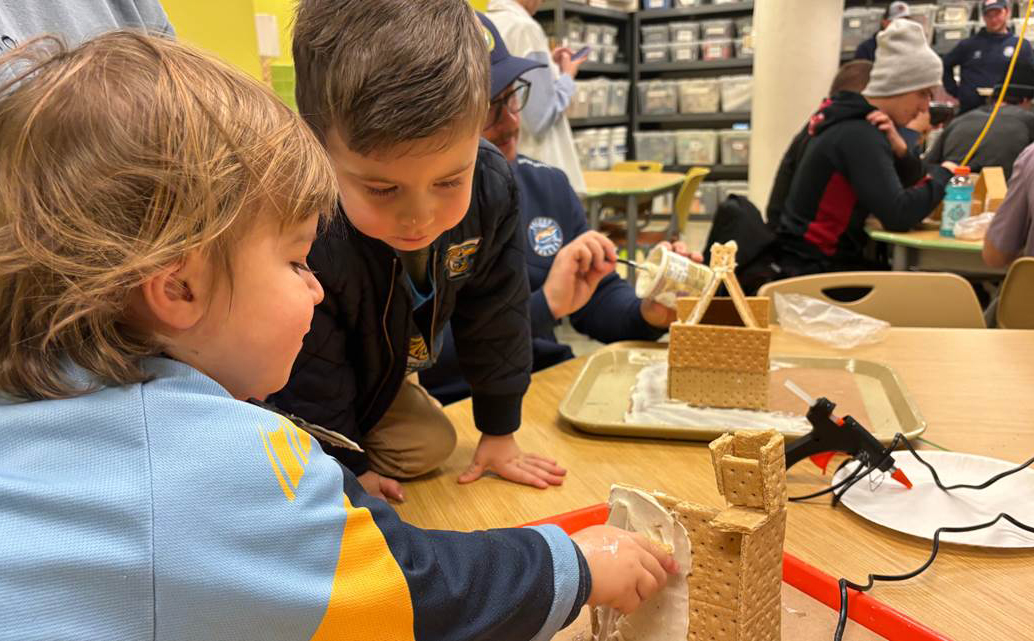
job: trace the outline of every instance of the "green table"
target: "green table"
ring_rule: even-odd
[[[896,271],[918,270],[933,271],[946,271],[974,275],[1004,275],[1005,270],[992,268],[983,263],[981,254],[983,241],[973,241],[942,237],[936,228],[931,229],[928,223],[926,228],[907,232],[892,232],[874,229],[866,229],[868,234],[872,240],[886,243],[892,246],[892,269]]]
[[[685,175],[680,173],[664,172],[583,171],[587,188],[586,199],[589,206],[589,228],[596,230],[599,226],[599,216],[602,198],[610,196],[627,196],[626,214],[628,258],[634,260],[637,237],[638,200],[643,197],[651,197],[678,190],[685,180]],[[628,269],[626,278],[634,285],[637,269]]]

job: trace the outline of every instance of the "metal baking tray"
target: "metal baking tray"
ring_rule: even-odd
[[[836,415],[852,415],[871,431],[883,444],[889,444],[898,431],[913,440],[925,431],[927,424],[894,370],[882,363],[851,358],[824,358],[772,355],[771,361],[779,367],[773,373],[770,391],[770,410],[803,415],[808,408],[784,389],[781,381],[788,377],[815,397],[825,396],[837,404]],[[638,373],[644,366],[666,359],[667,344],[627,341],[612,344],[595,352],[584,366],[559,407],[560,415],[578,429],[593,434],[703,441],[713,439],[732,428],[706,426],[626,423],[624,417],[631,404],[631,393]],[[801,436],[804,432],[783,432],[788,437]]]

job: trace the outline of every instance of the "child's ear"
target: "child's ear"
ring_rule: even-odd
[[[169,328],[177,330],[188,330],[200,321],[206,308],[207,280],[208,275],[204,259],[197,253],[192,253],[177,265],[166,268],[143,283],[140,290],[143,301],[153,318]]]

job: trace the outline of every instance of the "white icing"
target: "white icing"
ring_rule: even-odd
[[[668,365],[665,361],[644,366],[639,372],[631,391],[631,406],[624,418],[625,424],[688,426],[707,429],[725,430],[736,429],[773,429],[786,434],[805,434],[812,428],[805,417],[777,412],[719,408],[698,407],[668,397]],[[778,369],[786,365],[773,362],[772,369]]]
[[[689,593],[687,579],[691,566],[691,552],[689,539],[685,528],[651,495],[633,488],[615,485],[610,492],[610,513],[607,523],[619,528],[639,533],[671,550],[680,567],[679,573],[670,576],[664,588],[644,603],[633,613],[627,616],[609,608],[595,608],[593,615],[597,623],[598,634],[594,635],[595,641],[668,641],[688,638],[689,622]]]

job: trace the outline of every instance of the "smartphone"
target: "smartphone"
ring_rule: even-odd
[[[579,50],[571,56],[571,60],[574,61],[581,59],[587,56],[591,50],[591,46],[584,46]]]

